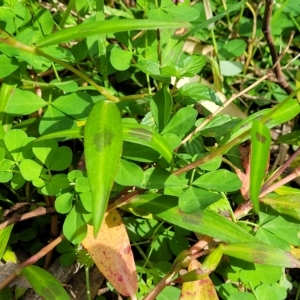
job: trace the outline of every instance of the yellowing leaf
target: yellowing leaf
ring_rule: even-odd
[[[215,300],[219,299],[216,291],[214,285],[208,275],[204,278],[196,281],[186,282],[183,283],[180,299],[181,300],[192,300],[196,299],[201,300]],[[188,268],[188,272],[189,271],[195,270],[201,268],[201,264],[195,258],[190,264]]]
[[[94,238],[92,225],[88,227],[87,237],[83,240],[82,244],[89,253],[100,271],[110,282],[118,292],[124,296],[129,296],[133,299],[136,299],[135,294],[137,290],[137,277],[134,259],[132,253],[129,239],[125,227],[117,210],[113,210],[104,214],[104,221],[98,234],[96,239]]]

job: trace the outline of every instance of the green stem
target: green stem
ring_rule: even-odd
[[[85,265],[85,270],[86,284],[87,294],[87,298],[88,300],[92,300],[91,295],[90,285],[89,274],[89,267],[86,267]]]
[[[59,24],[59,27],[62,28],[63,28],[67,19],[69,15],[71,10],[72,10],[75,5],[76,0],[70,0],[68,4],[64,14]]]
[[[17,41],[11,37],[6,33],[4,31],[0,30],[0,34],[1,34],[6,38],[0,38],[0,42],[1,41],[12,47],[16,48],[29,53],[45,57],[51,61],[56,63],[71,71],[80,77],[87,82],[97,90],[104,96],[109,100],[115,103],[119,102],[120,100],[116,97],[109,93],[105,88],[98,85],[91,79],[86,75],[78,70],[67,63],[58,59],[55,58],[49,55],[38,48],[35,48],[21,43]]]
[[[103,77],[104,85],[107,89],[108,85],[109,87],[108,76],[107,58],[106,51],[106,35],[102,34],[98,36],[98,42],[99,62],[99,70]],[[102,0],[97,0],[96,3],[96,21],[103,21],[105,20],[104,7],[104,1]]]
[[[71,71],[83,79],[87,82],[97,90],[104,96],[109,100],[115,103],[119,102],[119,99],[108,92],[105,88],[98,85],[91,79],[83,73],[79,71],[70,65],[47,54],[37,48],[35,48],[35,53],[46,58],[55,62],[59,64],[65,68]]]

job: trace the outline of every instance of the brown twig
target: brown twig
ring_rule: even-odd
[[[2,282],[0,284],[0,290],[1,290],[7,286],[9,284],[19,275],[21,270],[25,267],[29,265],[31,265],[35,263],[41,258],[44,256],[56,246],[65,238],[63,237],[65,236],[61,235],[60,236],[43,248],[38,252],[34,255],[21,264],[19,268],[16,270],[8,277]]]
[[[293,90],[289,85],[285,78],[284,74],[282,72],[280,63],[280,59],[275,48],[274,41],[271,32],[271,26],[270,24],[272,15],[273,7],[273,0],[265,0],[265,8],[263,20],[262,29],[269,48],[273,63],[274,67],[273,66],[275,76],[277,79],[277,83],[281,88],[285,90],[287,94],[292,94]]]
[[[48,208],[42,207],[38,207],[38,208],[34,210],[29,212],[22,215],[18,214],[14,215],[9,219],[0,224],[0,230],[8,226],[17,222],[18,222],[35,217],[55,212],[55,208],[52,207]]]

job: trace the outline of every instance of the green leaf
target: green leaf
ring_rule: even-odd
[[[62,112],[67,115],[72,117],[77,120],[83,119],[86,118],[90,111],[92,107],[93,103],[91,96],[89,95],[85,92],[75,92],[77,93],[72,93],[58,97],[56,100],[51,103],[54,107]]]
[[[0,17],[1,19],[5,19],[14,18],[15,16],[15,15],[11,10],[9,7],[0,7]]]
[[[64,214],[70,212],[70,211],[72,207],[72,203],[74,198],[74,194],[72,193],[67,192],[58,196],[55,201],[55,208],[58,213]]]
[[[173,286],[166,286],[162,291],[156,298],[157,300],[161,300],[178,299],[180,298],[180,289]]]
[[[247,44],[246,43],[244,40],[240,39],[229,40],[220,50],[219,48],[219,54],[221,57],[221,59],[229,59],[241,56],[244,52],[246,49]]]
[[[59,131],[73,129],[71,128],[77,127],[76,122],[73,117],[69,117],[64,113],[57,109],[52,105],[49,105],[47,109],[40,122],[39,128],[39,132],[41,135],[49,133],[57,132]]]
[[[75,183],[75,191],[79,193],[85,192],[89,192],[90,190],[89,182],[87,177],[81,176],[80,176],[76,178]]]
[[[265,229],[261,227],[257,230],[255,237],[264,243],[269,244],[286,251],[290,251],[290,244],[276,235]]]
[[[136,64],[134,66],[146,74],[150,75],[152,78],[163,83],[163,84],[167,86],[170,84],[171,80],[171,76],[165,76],[161,74],[160,67],[159,63],[157,62],[152,61],[148,60],[141,60]]]
[[[223,169],[218,170],[207,173],[203,175],[199,178],[195,180],[192,184],[208,190],[211,190],[221,192],[230,192],[235,191],[241,188],[242,184],[238,176],[235,174],[227,170]]]
[[[111,50],[110,61],[112,65],[116,70],[121,71],[127,70],[130,66],[132,58],[132,52],[128,51],[115,47]]]
[[[222,158],[219,156],[218,156],[205,163],[200,165],[199,168],[201,168],[203,170],[209,171],[213,171],[217,170],[220,167],[222,162]],[[201,154],[197,156],[197,159],[202,157],[206,154]]]
[[[153,149],[159,153],[170,163],[173,157],[172,151],[167,143],[160,134],[156,132],[153,128],[141,124],[127,123],[123,123],[123,137],[125,141],[142,145],[149,147]]]
[[[12,179],[13,175],[11,172],[3,171],[1,171],[0,174],[0,182],[3,183],[8,182]]]
[[[269,265],[280,266],[288,268],[300,268],[300,263],[291,253],[275,247],[268,244],[260,243],[253,243],[249,241],[249,242],[233,244],[223,245],[224,254],[238,258],[243,260],[260,264],[265,264]]]
[[[120,163],[118,167],[117,173],[114,181],[121,185],[126,186],[131,186],[140,185],[143,181],[144,177],[144,173],[141,167],[131,162],[121,159]]]
[[[21,173],[14,173],[10,183],[12,188],[15,190],[17,190],[21,188],[26,182],[25,178],[23,177]]]
[[[178,177],[172,174],[166,170],[158,167],[154,167],[156,168],[151,168],[147,169],[144,173],[144,177],[143,182],[138,186],[145,189],[162,189],[167,187],[178,186],[185,186],[185,183],[181,181]]]
[[[149,20],[119,20],[115,19],[113,20],[109,20],[86,23],[64,29],[53,33],[41,39],[37,44],[39,48],[48,46],[67,42],[71,40],[86,38],[86,37],[94,35],[105,34],[128,31],[131,30],[144,30],[169,28],[188,27],[191,25],[185,22],[161,22]]]
[[[53,299],[69,300],[70,297],[61,284],[56,278],[47,271],[37,266],[30,265],[22,269],[22,273],[31,285],[34,291],[39,295],[44,298],[48,300]]]
[[[30,181],[41,176],[41,175],[46,173],[46,169],[40,164],[34,160],[28,159],[26,159],[22,161],[19,166],[20,167],[20,171],[23,177],[28,181]]]
[[[177,19],[185,21],[192,21],[196,20],[199,16],[199,10],[189,6],[177,6],[173,5],[162,9],[164,10],[168,13],[175,17]]]
[[[32,150],[35,155],[43,164],[49,168],[51,163],[55,158],[56,160],[55,153],[58,148],[58,143],[54,140],[46,140],[44,141],[36,141],[33,146]]]
[[[296,246],[300,246],[300,241],[299,237],[300,231],[300,221],[297,221],[289,217],[277,216],[279,217],[277,217],[262,225],[261,227],[277,236],[278,237],[286,241],[292,245]]]
[[[41,176],[44,181],[44,186],[42,186],[40,190],[42,194],[48,195],[50,196],[54,196],[60,193],[62,189],[65,189],[69,187],[69,182],[67,178],[67,175],[63,174],[57,174],[52,177],[52,178],[45,175]],[[33,183],[34,185],[34,180]]]
[[[230,296],[229,297],[225,299],[230,300],[256,300],[255,296],[251,293],[247,292],[236,292],[228,295]]]
[[[35,94],[29,91],[23,90],[16,88],[18,89],[15,89],[13,94],[8,103],[6,109],[5,107],[5,112],[12,115],[27,115],[34,112],[48,104],[42,99]]]
[[[10,58],[3,54],[1,54],[0,57],[0,63],[1,67],[0,72],[0,78],[3,78],[9,75],[13,72],[19,67],[18,62],[14,57]]]
[[[47,134],[40,137],[36,139],[38,141],[50,139],[63,138],[64,138],[67,140],[71,139],[82,138],[84,134],[84,127],[82,126],[80,127],[76,127],[71,129],[63,130]]]
[[[203,210],[213,203],[219,200],[223,197],[217,193],[213,193],[199,188],[192,187],[188,187],[188,188],[179,198],[179,202],[178,204],[180,209],[185,213],[192,213],[199,209]]]
[[[13,164],[13,162],[12,161],[7,159],[3,159],[0,163],[0,171],[9,171],[11,168]]]
[[[300,113],[300,106],[297,99],[292,99],[287,97],[284,101],[277,105],[272,108],[274,109],[265,109],[254,114],[242,121],[233,128],[230,133],[223,138],[220,144],[221,146],[231,141],[242,134],[248,131],[249,134],[242,139],[237,142],[240,143],[244,141],[250,137],[250,130],[255,119],[259,120],[262,119],[266,122],[263,123],[270,129],[280,124],[282,124],[292,119]]]
[[[36,11],[35,12],[33,20],[33,26],[41,30],[41,35],[44,35],[51,34],[53,30],[54,22],[51,13],[48,9],[42,8],[40,8]]]
[[[68,81],[56,82],[56,80],[53,80],[49,83],[52,85],[53,85],[59,89],[65,92],[66,93],[70,93],[77,92],[78,90],[78,86],[77,82],[73,81]],[[71,105],[70,109],[72,107]]]
[[[72,243],[75,244],[80,244],[81,241],[86,237],[87,231],[87,225],[85,221],[83,219],[82,214],[76,211],[76,205],[75,205],[67,216],[64,222],[63,227],[63,233],[66,238]]]
[[[276,142],[278,144],[283,143],[292,144],[290,145],[295,145],[299,146],[300,144],[300,131],[298,130],[297,130],[290,133],[283,135],[279,136]]]
[[[178,203],[178,198],[171,196],[147,193],[147,194],[139,195],[133,199],[131,203],[133,207],[144,210],[170,223],[186,229],[195,232],[210,236],[226,242],[232,243],[257,241],[253,236],[236,224],[218,214],[207,209],[204,212],[199,210],[191,214],[187,214],[182,212],[177,205]]]
[[[218,95],[209,87],[200,83],[196,82],[190,82],[192,83],[187,83],[178,89],[178,91],[175,97],[176,102],[184,104],[195,104],[200,101],[203,100],[207,100],[212,102],[219,106],[222,106],[223,104]]]
[[[255,294],[258,299],[266,299],[266,294],[268,298],[268,299],[281,300],[287,299],[287,290],[283,287],[278,284],[279,283],[274,283],[273,285],[265,284],[263,284],[259,286],[255,289]]]
[[[55,171],[62,171],[66,169],[71,165],[72,159],[72,151],[70,148],[66,146],[62,146],[55,150],[54,155],[54,159],[53,157],[51,163],[50,161],[49,169]]]
[[[165,127],[169,120],[173,105],[172,97],[171,97],[169,92],[166,88],[162,88],[154,95],[150,102],[150,106],[152,115],[159,130],[160,131],[162,131]]]
[[[268,165],[270,148],[271,142],[271,135],[269,129],[263,124],[254,119],[251,131],[251,140],[252,144],[251,148],[250,167],[250,198],[253,205],[254,210],[258,213],[259,209],[259,196],[261,191],[261,187],[265,177],[266,171]]]
[[[247,0],[243,0],[231,6],[225,11],[203,22],[197,23],[183,36],[178,40],[178,44],[179,43],[182,41],[188,39],[186,38],[195,34],[201,30],[201,29],[206,28],[211,24],[219,20],[231,12],[239,9],[244,5]]]
[[[205,57],[204,56],[190,55],[192,56],[188,56],[183,62],[184,65],[180,72],[181,77],[193,77],[194,75],[199,73],[205,65],[206,63]]]
[[[27,134],[22,130],[18,129],[12,129],[5,134],[4,138],[4,142],[7,149],[8,150],[15,161],[20,161],[24,158],[22,154],[23,150],[24,152],[23,146],[28,140]]]
[[[81,192],[79,195],[81,203],[83,207],[87,212],[91,213],[92,211],[92,195],[90,191],[88,192]]]
[[[124,141],[141,145],[149,147],[161,154],[170,164],[173,156],[171,149],[168,144],[160,134],[156,132],[153,128],[141,124],[129,123],[123,123],[123,137]],[[76,128],[64,130],[52,133],[39,137],[37,141],[52,139],[56,138],[67,137],[66,139],[81,138],[83,137],[84,127],[76,127]],[[193,108],[194,114],[197,112]]]
[[[105,100],[96,103],[89,114],[85,127],[84,136],[84,146],[87,172],[92,194],[93,202],[93,216],[94,236],[96,237],[102,224],[108,201],[114,181],[121,156],[123,139],[122,138],[122,123],[119,109],[117,107],[113,102]]]
[[[220,70],[222,75],[225,76],[233,76],[237,75],[241,73],[243,69],[243,65],[241,63],[233,61],[222,60],[221,59],[219,63],[220,65]]]
[[[286,194],[286,195],[274,197],[271,197],[271,195],[261,198],[260,201],[265,204],[270,206],[275,210],[282,214],[290,216],[294,218],[295,219],[300,220],[300,194]]]
[[[194,126],[198,112],[194,109],[190,107],[184,107],[179,110],[172,118],[164,129],[162,133],[164,134],[169,133],[173,133],[179,136],[185,134]]]
[[[0,230],[0,241],[1,239],[0,248],[0,259],[2,259],[4,253],[10,237],[11,232],[13,228],[13,224],[10,225]]]

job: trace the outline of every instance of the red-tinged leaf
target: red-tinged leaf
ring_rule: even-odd
[[[96,103],[93,107],[87,119],[84,132],[84,148],[87,173],[92,195],[92,210],[94,234],[96,236],[100,229],[103,220],[111,190],[113,185],[119,163],[121,157],[123,141],[122,136],[122,123],[120,113],[115,103],[107,100],[103,100]]]
[[[269,155],[271,140],[270,130],[262,123],[254,119],[251,131],[251,137],[252,145],[251,149],[250,170],[250,198],[253,204],[253,208],[257,213],[259,210],[259,197],[261,189],[262,183],[263,183],[269,159]]]
[[[280,266],[288,268],[300,268],[300,263],[298,259],[294,257],[291,253],[280,249],[268,244],[260,243],[239,243],[233,244],[223,245],[224,254],[241,259],[246,261],[255,263],[260,264],[265,264],[269,265]]]
[[[182,288],[180,298],[180,300],[192,300],[196,299],[201,300],[215,300],[219,299],[216,291],[214,285],[209,277],[210,276],[205,276],[204,278],[196,281],[188,282],[184,282]],[[201,263],[196,260],[192,260],[188,268],[188,272],[189,271],[195,270],[201,268]]]
[[[61,284],[55,277],[45,270],[37,266],[31,265],[22,269],[22,273],[31,285],[35,292],[39,295],[44,299],[48,300],[55,299],[66,300],[70,300],[71,298],[65,290]]]
[[[250,166],[249,162],[250,158],[250,145],[249,143],[245,143],[241,145],[240,144],[239,149],[242,163],[245,173],[243,173],[240,169],[236,169],[236,172],[238,176],[242,182],[242,186],[240,190],[242,195],[245,199],[249,199],[250,176]]]
[[[104,221],[96,239],[93,237],[93,227],[88,225],[88,231],[87,236],[82,243],[91,256],[98,268],[120,294],[124,296],[130,296],[132,299],[136,299],[135,295],[137,290],[137,277],[134,259],[132,253],[129,239],[125,227],[117,210],[113,210],[104,214]]]

